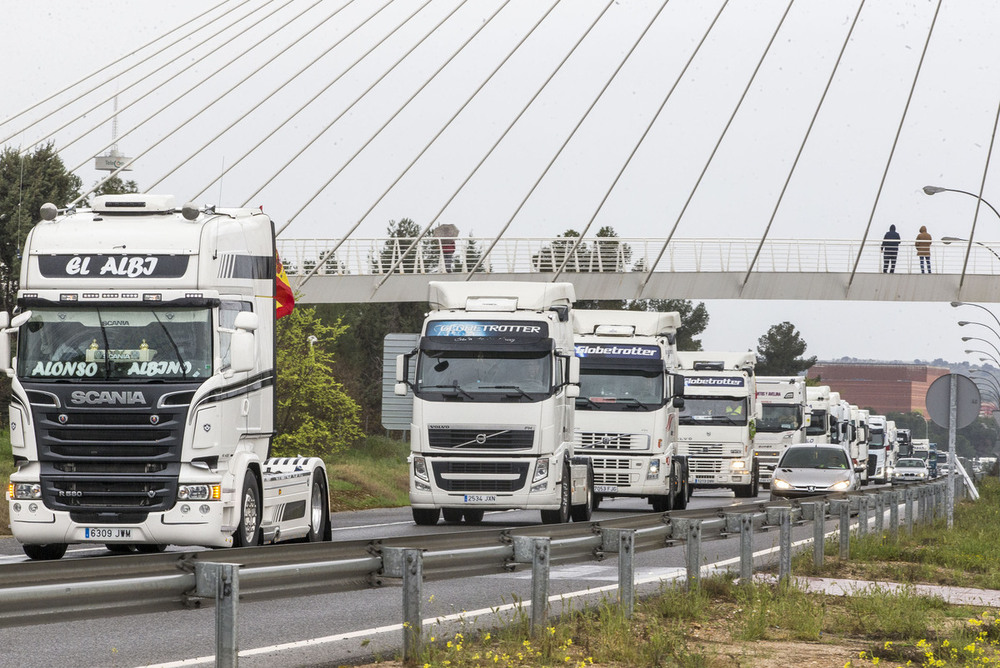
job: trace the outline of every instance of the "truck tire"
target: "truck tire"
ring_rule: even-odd
[[[666,512],[672,510],[671,495],[667,494],[668,495],[656,495],[650,496],[650,501],[653,511],[659,513]]]
[[[234,540],[233,547],[243,547],[256,546],[261,543],[261,506],[260,493],[255,476],[249,471],[245,477],[239,503],[240,519],[236,530],[233,535]]]
[[[22,548],[26,556],[33,560],[47,561],[50,560],[57,560],[63,557],[67,550],[69,544],[61,543],[55,543],[51,544],[23,544]]]
[[[687,508],[688,502],[691,496],[691,489],[688,480],[688,472],[686,459],[677,459],[678,488],[674,499],[673,510],[682,510]]]
[[[106,549],[113,554],[128,554],[132,552],[132,546],[128,544],[116,543],[109,543],[105,545]]]
[[[320,470],[315,470],[312,477],[310,505],[310,527],[306,538],[308,542],[322,542],[327,534],[327,525],[329,521],[328,495],[325,482]]]
[[[595,494],[593,500],[593,510],[597,510],[599,507],[604,497],[604,496],[599,494]]]
[[[540,510],[542,524],[557,524],[566,523],[570,520],[571,504],[571,483],[569,462],[565,461],[563,467],[562,480],[560,484],[560,502],[559,507],[555,510]]]
[[[594,477],[592,464],[588,458],[587,465],[587,476],[586,480],[587,488],[587,495],[584,504],[574,505],[571,508],[571,519],[575,522],[587,522],[591,519],[594,506]]]
[[[419,508],[411,508],[412,514],[415,524],[422,526],[433,526],[437,524],[440,513],[440,510],[436,508],[427,509]]]
[[[753,463],[751,473],[751,481],[749,485],[742,485],[734,488],[735,496],[739,498],[756,498],[759,492],[759,471],[756,459]]]
[[[444,508],[442,511],[444,521],[450,523],[460,523],[463,515],[463,510],[459,508]]]
[[[480,524],[483,520],[485,513],[485,509],[467,509],[463,511],[463,518],[465,523],[471,525]]]

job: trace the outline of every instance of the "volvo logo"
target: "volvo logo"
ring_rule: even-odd
[[[487,435],[484,433],[480,433],[476,435],[475,439],[476,443],[480,445],[485,444],[487,439]]]
[[[612,442],[611,441],[610,437],[606,436],[605,436],[601,438],[601,444],[604,445],[608,445]]]

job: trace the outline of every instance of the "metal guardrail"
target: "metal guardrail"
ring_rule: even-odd
[[[588,238],[571,254],[573,238],[500,238],[479,270],[486,273],[550,274],[564,265],[567,272],[613,273],[647,271],[660,255],[665,239]],[[415,247],[413,238],[345,239],[333,256],[316,272],[321,275],[384,275],[388,273],[432,274],[445,272],[446,257],[439,239],[425,237]],[[784,273],[851,273],[862,247],[861,242],[826,239],[766,239],[753,271]],[[747,272],[760,243],[759,239],[709,239],[673,238],[652,271],[657,272]],[[293,284],[306,275],[340,242],[336,239],[279,239],[276,246]],[[933,273],[961,275],[968,243],[960,240],[949,243],[934,241],[931,255]],[[974,242],[965,274],[995,275],[1000,272],[1000,242]],[[467,273],[494,240],[490,238],[465,237],[457,239],[451,273]],[[894,273],[921,274],[913,241],[901,241]],[[865,243],[857,271],[861,273],[882,273],[880,240]]]

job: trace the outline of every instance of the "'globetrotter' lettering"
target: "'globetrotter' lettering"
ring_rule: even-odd
[[[743,377],[703,377],[685,376],[685,386],[718,387],[743,387],[745,383]]]
[[[427,331],[427,336],[486,337],[507,334],[534,336],[541,336],[545,334],[541,325],[535,324],[525,324],[509,322],[452,321],[448,322],[433,322],[428,324]]]
[[[627,346],[592,344],[581,344],[575,346],[575,353],[577,357],[599,356],[610,357],[618,357],[652,359],[660,358],[658,347],[649,345],[637,345]]]

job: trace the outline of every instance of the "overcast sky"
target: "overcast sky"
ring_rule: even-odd
[[[102,176],[90,163],[112,138],[112,95],[119,90],[118,147],[128,157],[146,151],[126,177],[182,200],[260,205],[278,221],[292,220],[282,238],[338,238],[357,223],[356,237],[381,237],[389,220],[431,221],[609,2],[605,0],[563,0],[485,86],[475,91],[552,5],[540,0],[476,0],[461,6],[453,0],[395,0],[376,13],[387,0],[271,0],[229,1],[213,12],[215,29],[144,60],[175,37],[137,52],[141,47],[218,4],[218,0],[163,0],[153,3],[118,0],[4,0],[0,121],[121,59],[115,66],[0,127],[8,146],[30,146],[51,134],[65,162],[89,185]],[[978,192],[1000,95],[1000,4],[993,0],[944,1],[890,168],[881,182],[937,3],[930,0],[880,0],[866,3],[777,212],[775,208],[858,7],[857,1],[796,0],[677,230],[677,237],[760,237],[773,216],[769,238],[861,239],[874,209],[870,238],[879,239],[891,223],[909,240],[926,224],[933,236],[970,236],[975,199],[954,193],[928,197],[919,190],[926,183]],[[494,236],[513,216],[509,237],[550,236],[588,224],[613,226],[622,238],[665,237],[681,212],[787,5],[786,0],[731,0],[683,77],[677,77],[723,3],[709,0],[670,0],[654,22],[661,0],[618,0],[438,219],[480,236]],[[957,319],[994,321],[980,309],[929,303],[709,301],[710,325],[703,339],[706,349],[751,349],[771,324],[791,320],[819,358],[969,361],[961,335],[994,336],[957,327]],[[524,198],[649,23],[648,32],[529,198]],[[377,131],[463,42],[479,28],[483,31],[374,138]],[[984,208],[974,238],[985,243],[1000,238],[1000,220]],[[403,171],[464,103],[470,102],[410,170]],[[1000,182],[991,175],[983,194],[1000,205]],[[364,91],[415,45],[411,53],[363,98]],[[314,95],[317,99],[268,139],[269,134]],[[625,162],[629,164],[602,207],[601,202]],[[229,29],[224,26],[260,7],[264,9]],[[231,130],[226,127],[243,113],[248,117]],[[261,148],[235,164],[259,140]],[[655,113],[676,82],[662,113]]]

